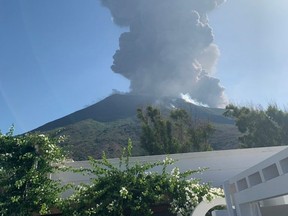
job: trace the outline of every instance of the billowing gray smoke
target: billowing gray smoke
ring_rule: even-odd
[[[109,8],[113,17],[115,23],[121,26],[128,26],[131,31],[121,34],[119,41],[119,50],[116,51],[113,64],[111,68],[115,72],[121,74],[131,81],[131,92],[137,94],[143,94],[157,96],[179,96],[181,92],[185,94],[189,93],[191,97],[203,103],[213,107],[222,107],[225,103],[224,89],[219,85],[219,80],[211,76],[219,55],[219,51],[217,47],[213,42],[213,37],[212,30],[208,24],[207,13],[212,10],[225,0],[101,0],[103,5]]]

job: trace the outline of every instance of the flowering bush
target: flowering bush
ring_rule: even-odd
[[[193,173],[202,172],[203,169],[180,172],[176,166],[170,173],[167,170],[168,165],[172,165],[175,161],[171,158],[167,158],[162,161],[155,162],[137,163],[130,166],[129,159],[132,147],[131,141],[129,141],[127,149],[124,149],[119,161],[119,166],[115,167],[109,162],[104,153],[102,161],[90,159],[92,169],[81,169],[82,172],[96,176],[92,179],[92,184],[88,185],[81,185],[76,187],[76,192],[63,204],[63,214],[68,215],[153,215],[153,206],[160,204],[169,204],[171,213],[183,215],[187,215],[192,212],[196,205],[203,200],[211,200],[217,196],[224,196],[221,189],[212,188],[207,184],[200,184],[199,180],[192,178],[187,180]],[[150,172],[151,169],[158,166],[162,167],[162,172]]]
[[[12,215],[24,216],[31,215],[34,213],[44,214],[49,213],[51,208],[56,206],[59,200],[59,196],[62,191],[62,187],[60,186],[60,182],[50,179],[49,175],[59,169],[52,164],[60,163],[64,158],[61,151],[57,146],[56,140],[53,140],[44,135],[28,134],[21,136],[13,136],[13,128],[11,128],[10,132],[5,135],[0,133],[0,215]]]

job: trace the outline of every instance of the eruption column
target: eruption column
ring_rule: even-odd
[[[111,68],[116,73],[121,74],[131,81],[131,93],[136,94],[159,96],[159,97],[168,96],[176,97],[183,93],[188,94],[193,98],[212,107],[220,107],[224,106],[226,102],[224,93],[224,89],[220,84],[220,80],[211,76],[219,55],[219,51],[217,46],[213,42],[213,37],[212,30],[208,23],[207,13],[217,7],[224,0],[101,0],[103,5],[109,8],[113,17],[114,22],[120,26],[129,26],[129,32],[124,32],[119,39],[119,47],[114,56],[114,61]]]

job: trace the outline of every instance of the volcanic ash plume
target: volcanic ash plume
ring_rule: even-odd
[[[119,50],[116,51],[113,64],[111,68],[115,72],[121,74],[131,81],[131,92],[135,94],[143,94],[157,96],[179,96],[181,93],[188,94],[196,100],[213,107],[220,107],[225,105],[224,88],[219,85],[220,81],[212,76],[219,54],[218,48],[213,42],[213,37],[212,30],[208,23],[207,13],[223,2],[223,0],[101,0],[103,5],[109,8],[116,24],[122,26],[128,26],[131,31],[121,34],[119,41]]]

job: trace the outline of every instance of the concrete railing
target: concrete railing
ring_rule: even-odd
[[[217,206],[226,206],[226,202],[224,198],[220,197],[218,197],[210,201],[203,201],[197,206],[196,207],[191,215],[192,216],[205,216],[208,211],[213,208]],[[214,213],[213,215],[215,215]]]

